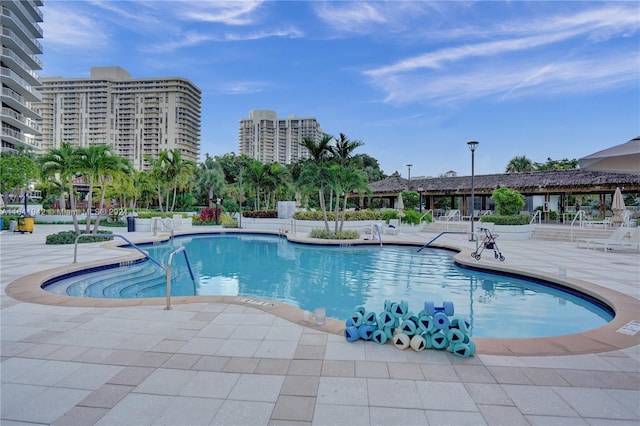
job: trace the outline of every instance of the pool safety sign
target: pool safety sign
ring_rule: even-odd
[[[632,320],[616,331],[620,333],[633,336],[639,332],[640,332],[640,321]]]

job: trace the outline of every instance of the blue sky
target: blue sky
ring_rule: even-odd
[[[502,173],[511,158],[523,155],[536,162],[581,157],[640,136],[640,6],[639,2],[523,1],[433,2],[420,1],[336,2],[302,1],[44,1],[43,76],[88,77],[91,66],[122,66],[136,78],[176,76],[187,78],[203,90],[201,156],[237,152],[238,123],[253,109],[273,109],[281,116],[317,117],[325,132],[365,142],[355,153],[365,153],[378,159],[384,172],[407,174],[407,164],[412,164],[411,176],[437,176],[452,169],[462,176],[471,174],[471,155],[465,143],[473,139],[481,142],[475,155],[475,174]]]

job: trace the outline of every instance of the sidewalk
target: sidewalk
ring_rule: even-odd
[[[347,343],[342,336],[315,330],[249,306],[206,302],[175,305],[169,312],[162,306],[96,307],[51,306],[18,301],[4,294],[6,286],[19,277],[42,270],[69,265],[73,258],[73,246],[44,246],[45,236],[69,226],[37,225],[33,234],[0,233],[1,337],[1,425],[33,424],[84,425],[201,425],[370,424],[505,425],[528,424],[636,425],[640,423],[640,344],[617,351],[565,356],[516,356],[480,355],[462,360],[448,353],[432,350],[417,353],[363,342]],[[575,244],[537,241],[500,241],[506,264],[557,276],[562,267],[566,274],[640,299],[640,256],[635,252],[606,253],[576,248]],[[105,249],[99,243],[80,246],[79,262],[87,262],[122,257],[122,249]],[[425,243],[435,234],[398,234],[392,241]],[[472,243],[459,236],[444,236],[441,242],[471,248]],[[150,237],[150,233],[129,233],[119,228],[117,232],[132,238]]]

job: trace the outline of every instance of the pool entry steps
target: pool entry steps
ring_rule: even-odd
[[[186,250],[183,245],[169,254],[167,266],[163,266],[161,263],[124,236],[120,234],[103,234],[97,236],[107,238],[118,237],[125,241],[129,245],[142,254],[166,272],[166,310],[171,310],[171,266],[174,255],[180,252],[184,253],[185,260],[194,288],[194,295],[196,291],[195,279],[189,259]],[[86,235],[78,235],[75,240],[73,263],[77,263],[77,251],[79,238]]]

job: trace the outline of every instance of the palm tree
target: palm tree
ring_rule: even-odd
[[[336,140],[336,145],[333,147],[331,147],[331,152],[334,158],[337,162],[343,166],[345,166],[349,164],[352,157],[352,152],[356,149],[365,144],[360,141],[352,141],[347,138],[345,134],[341,133],[338,140]]]
[[[506,167],[505,172],[508,173],[529,172],[534,170],[533,162],[525,156],[516,156],[510,160]]]
[[[56,175],[62,185],[66,185],[68,190],[71,213],[75,233],[79,236],[80,232],[77,217],[77,209],[73,181],[76,171],[77,155],[77,151],[69,142],[62,142],[59,148],[52,149],[39,159],[43,176],[55,179]]]
[[[265,182],[266,178],[266,174],[267,166],[257,160],[253,160],[249,162],[244,170],[244,175],[247,177],[248,185],[251,188],[255,191],[255,195],[254,202],[255,210],[258,211],[260,206],[260,198],[261,190]]]
[[[204,162],[200,164],[200,168],[197,177],[197,185],[199,189],[207,194],[207,206],[212,207],[214,195],[216,194],[221,195],[225,180],[222,166],[207,154]]]
[[[179,149],[161,151],[157,159],[154,159],[149,156],[145,157],[151,166],[151,174],[157,191],[159,207],[161,211],[169,212],[174,210],[176,202],[178,190],[183,190],[190,184],[189,177],[193,175],[197,167],[193,161],[183,160]]]
[[[265,192],[265,201],[266,205],[264,209],[268,210],[271,202],[275,204],[278,200],[280,195],[287,192],[289,188],[290,178],[290,174],[287,168],[277,163],[272,163],[266,167],[266,174],[264,182]]]
[[[86,225],[86,233],[89,233],[91,228],[91,215],[93,192],[96,185],[99,185],[101,190],[101,196],[94,226],[93,234],[97,233],[100,220],[100,213],[104,210],[104,206],[106,187],[111,179],[118,173],[125,171],[127,168],[127,163],[123,158],[112,154],[108,145],[90,145],[92,146],[78,148],[75,165],[78,171],[83,175],[89,186],[89,190],[87,198],[87,203],[88,207]]]

